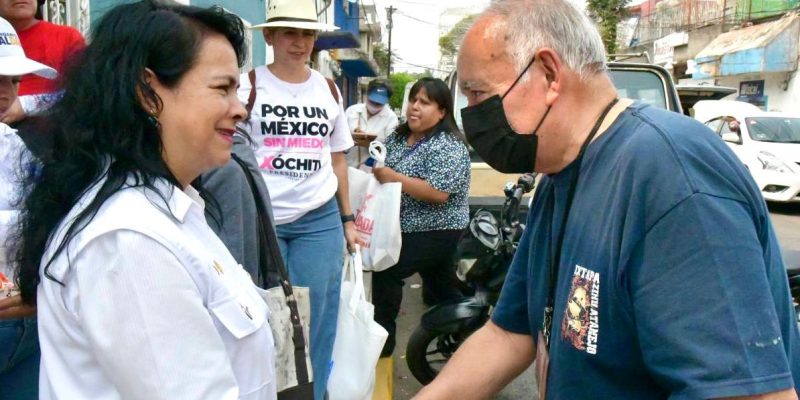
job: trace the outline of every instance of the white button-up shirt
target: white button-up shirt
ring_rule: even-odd
[[[376,140],[384,142],[386,137],[395,131],[398,125],[398,118],[388,105],[385,105],[380,112],[370,117],[364,103],[358,103],[347,108],[346,113],[351,134],[356,128],[360,128],[364,132],[377,135]],[[359,146],[353,146],[347,153],[346,157],[349,166],[356,168],[370,157],[367,149]]]
[[[269,310],[251,279],[205,222],[203,202],[192,187],[182,191],[161,180],[156,185],[163,197],[151,189],[127,187],[107,199],[94,218],[68,242],[68,246],[56,256],[47,272],[61,283],[43,276],[38,292],[39,333],[42,355],[40,378],[40,399],[276,399],[275,358],[273,339],[267,319]],[[93,199],[104,179],[85,194],[64,221],[69,221]],[[64,235],[63,223],[47,247],[42,266],[52,257]]]

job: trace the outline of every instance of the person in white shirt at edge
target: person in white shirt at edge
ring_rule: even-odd
[[[219,7],[201,8],[164,1],[147,0],[118,6],[108,11],[93,29],[92,42],[65,73],[62,97],[48,113],[45,134],[53,134],[56,145],[52,158],[43,159],[41,172],[24,201],[19,242],[15,244],[19,286],[25,304],[37,303],[41,350],[40,399],[276,399],[274,348],[267,307],[254,283],[205,222],[203,196],[192,185],[202,172],[223,165],[229,160],[236,123],[247,115],[236,94],[240,69],[246,58],[244,29],[240,19]]]
[[[34,161],[16,130],[0,122],[0,344],[0,398],[10,400],[32,400],[38,398],[39,359],[40,355],[37,338],[36,311],[35,307],[22,304],[21,296],[17,294],[13,282],[12,265],[7,261],[5,245],[9,230],[14,224],[19,214],[18,206],[21,186],[19,181],[26,176],[26,167]],[[22,75],[32,73],[47,79],[56,78],[56,71],[50,67],[27,58],[14,29],[7,20],[0,18],[0,70],[0,115],[9,108],[17,98],[19,83]]]
[[[239,96],[242,101],[251,107],[249,122],[242,124],[256,146],[255,157],[270,193],[279,244],[293,284],[310,288],[311,312],[309,335],[311,364],[313,371],[315,399],[324,399],[332,363],[331,358],[336,331],[345,240],[351,252],[356,242],[363,244],[356,231],[348,193],[347,164],[344,152],[353,146],[339,91],[335,84],[307,66],[318,31],[338,28],[318,22],[313,0],[272,0],[269,5],[267,22],[252,27],[263,30],[263,37],[274,52],[274,62],[267,66],[260,66],[242,75]],[[254,90],[250,82],[251,74],[255,83]]]
[[[388,105],[389,100],[392,95],[391,85],[383,80],[375,79],[368,84],[366,102],[355,104],[347,108],[346,113],[352,136],[356,146],[349,150],[347,154],[348,165],[358,169],[369,157],[368,146],[374,140],[384,142],[386,137],[395,131],[398,125],[398,118]]]

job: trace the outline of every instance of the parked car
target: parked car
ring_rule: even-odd
[[[722,138],[743,162],[752,175],[766,200],[780,202],[800,202],[800,116],[774,112],[766,112],[753,105],[743,102],[719,100],[715,101],[701,101],[695,104],[695,118],[702,122]]]
[[[694,104],[700,101],[707,100],[720,100],[737,93],[737,89],[731,87],[719,86],[707,84],[700,84],[696,85],[677,85],[676,88],[684,114],[694,118]]]

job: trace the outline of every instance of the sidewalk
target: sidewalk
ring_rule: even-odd
[[[393,362],[393,400],[408,400],[422,388],[408,369],[405,358],[405,350],[409,337],[418,323],[422,314],[426,309],[421,300],[421,287],[416,286],[421,284],[420,276],[416,275],[406,280],[402,307],[397,320],[397,346],[394,353]],[[533,368],[531,367],[501,392],[495,399],[508,400],[527,399],[538,400],[534,378]],[[378,376],[376,381],[383,381],[387,383],[389,370],[384,362],[379,371],[384,376]],[[377,384],[374,400],[391,400],[385,394],[387,390],[383,391],[383,395],[379,394],[379,384]]]

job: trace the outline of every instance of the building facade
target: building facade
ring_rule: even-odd
[[[739,93],[730,97],[752,103],[766,110],[792,112],[800,107],[800,80],[797,76],[797,59],[800,54],[800,18],[796,13],[799,5],[797,0],[648,0],[629,9],[635,22],[632,34],[629,28],[620,45],[622,53],[646,55],[640,59],[664,66],[672,72],[676,82],[693,84],[704,83],[737,88]]]
[[[319,34],[312,57],[312,67],[328,77],[336,80],[341,89],[346,106],[359,100],[362,89],[358,79],[377,75],[377,65],[374,60],[372,51],[374,44],[381,39],[381,25],[373,0],[315,0],[320,21],[336,24],[340,29],[333,32],[323,32]],[[73,26],[82,32],[87,39],[91,37],[91,23],[99,18],[110,8],[121,3],[130,2],[134,0],[44,0],[42,7],[43,17],[52,22]],[[239,16],[247,27],[266,21],[266,12],[269,0],[175,0],[182,4],[202,6],[219,5]],[[272,49],[265,43],[260,30],[247,30],[249,52],[248,63],[242,70],[249,70],[254,66],[270,64],[273,59]]]

